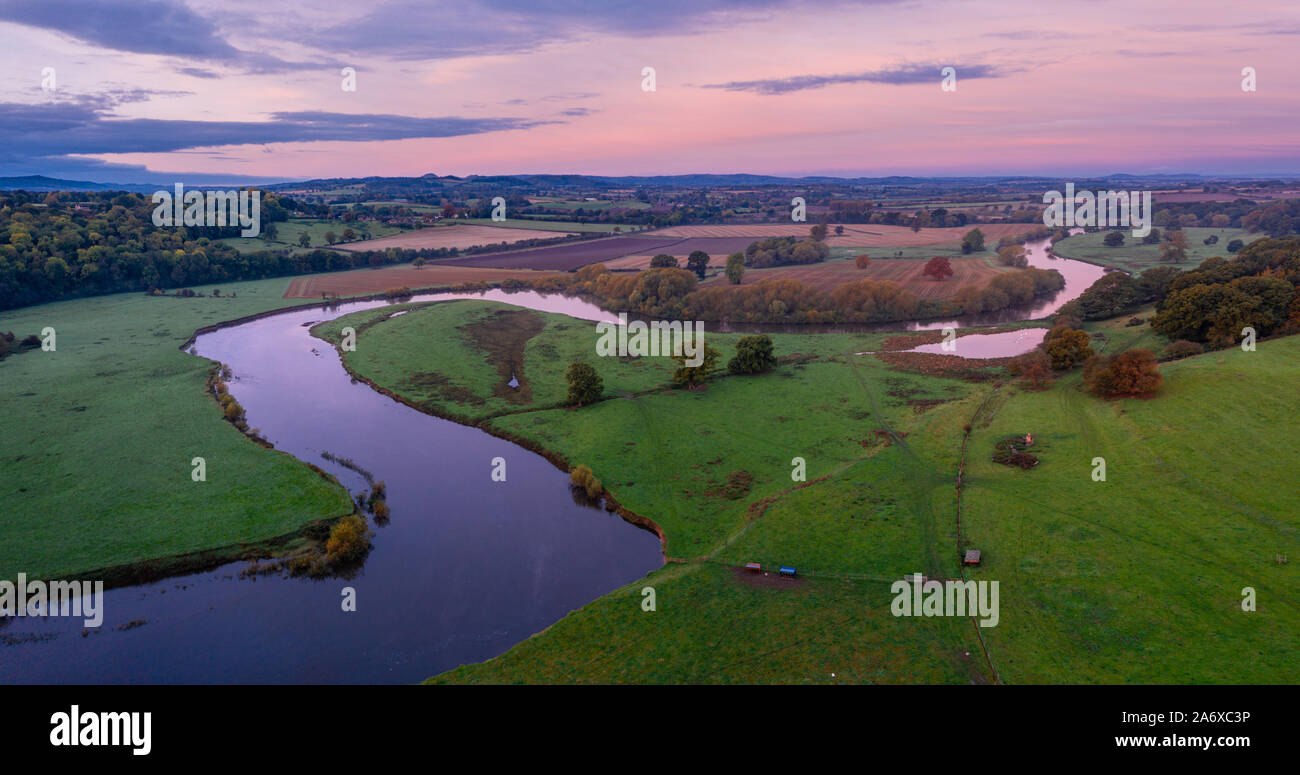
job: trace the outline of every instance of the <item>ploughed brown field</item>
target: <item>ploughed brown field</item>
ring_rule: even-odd
[[[430,265],[417,269],[406,264],[375,269],[361,269],[296,277],[291,282],[283,298],[320,298],[323,293],[341,296],[381,293],[389,289],[404,287],[413,289],[457,284],[467,282],[492,282],[512,278],[531,279],[554,273],[519,269],[492,269]]]
[[[631,254],[638,254],[648,251],[661,252],[665,248],[692,241],[675,238],[649,239],[631,236],[616,236],[548,246],[474,255],[467,257],[451,259],[438,259],[437,264],[455,266],[570,271],[589,264],[604,262]]]
[[[873,260],[866,269],[859,269],[853,261],[838,261],[807,265],[777,267],[764,269],[747,269],[741,284],[752,284],[768,278],[777,279],[791,278],[829,293],[840,284],[860,279],[894,282],[923,299],[940,300],[950,298],[967,285],[983,286],[993,277],[1008,269],[994,264],[983,258],[950,258],[954,274],[939,282],[921,273],[928,259],[891,259]],[[702,286],[728,285],[729,281],[721,275],[704,282]]]
[[[331,246],[336,249],[351,251],[383,250],[392,247],[406,249],[467,248],[475,246],[538,239],[553,239],[565,236],[567,232],[509,228],[479,225],[457,224],[456,225],[431,227],[404,232],[386,237]]]
[[[985,236],[986,244],[994,244],[1001,236],[1021,234],[1041,224],[1000,223],[996,224],[978,224],[961,227],[923,228],[917,233],[909,227],[866,224],[844,224],[845,233],[841,237],[834,234],[835,224],[829,224],[830,230],[826,243],[833,247],[898,247],[921,246],[960,241],[964,234],[974,228],[979,228]],[[801,238],[808,236],[812,223],[791,223],[785,224],[692,225],[673,227],[641,233],[646,236],[692,238],[747,238],[751,241],[771,237],[794,236]]]

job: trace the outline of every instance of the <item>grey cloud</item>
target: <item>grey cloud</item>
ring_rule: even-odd
[[[221,36],[214,23],[177,0],[133,0],[129,3],[110,3],[99,0],[0,0],[0,21],[48,30],[110,50],[182,57],[186,59],[222,63],[252,72],[273,72],[319,66],[314,64],[287,62],[262,53],[243,51],[232,46]]]
[[[157,153],[196,148],[273,143],[339,141],[354,142],[450,137],[523,129],[551,122],[504,117],[475,118],[452,116],[430,118],[385,114],[346,114],[318,111],[276,112],[266,121],[204,121],[133,118],[121,119],[106,115],[102,101],[89,99],[46,106],[0,102],[0,158],[7,160],[60,157],[72,154]]]
[[[759,93],[765,95],[777,95],[840,84],[863,83],[877,83],[899,85],[926,83],[938,83],[941,79],[942,64],[906,65],[879,70],[845,74],[792,76],[787,78],[729,82],[720,84],[705,84],[700,88]],[[995,78],[1004,76],[1005,72],[988,65],[954,65],[958,79]]]

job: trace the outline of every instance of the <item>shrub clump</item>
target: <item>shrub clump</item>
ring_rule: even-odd
[[[1022,451],[1027,446],[1024,437],[1015,436],[1003,439],[995,443],[993,462],[1005,465],[1018,467],[1025,470],[1034,467],[1040,462],[1035,455]]]
[[[341,519],[331,528],[329,537],[326,543],[324,562],[331,566],[354,561],[363,557],[370,547],[370,538],[372,534],[363,517],[353,514]]]
[[[591,469],[585,465],[578,465],[571,470],[571,482],[573,486],[584,491],[588,497],[594,500],[600,497],[604,492],[603,485],[601,481],[595,477]]]
[[[1164,360],[1176,360],[1201,354],[1205,352],[1204,346],[1199,343],[1186,340],[1176,340],[1165,347],[1162,354]]]
[[[1084,383],[1093,394],[1105,398],[1146,396],[1155,392],[1162,380],[1154,354],[1148,350],[1129,350],[1113,356],[1094,356],[1085,363],[1083,371]]]
[[[766,334],[742,337],[737,343],[736,354],[728,363],[728,371],[732,374],[756,374],[770,371],[776,367],[777,361],[773,351],[773,343],[771,337]]]

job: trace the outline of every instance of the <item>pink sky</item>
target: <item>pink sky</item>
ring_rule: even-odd
[[[193,14],[232,49],[297,64],[274,73],[230,58],[115,50],[118,40],[45,22],[0,23],[11,43],[1,55],[9,72],[29,73],[48,63],[58,71],[58,93],[42,93],[35,83],[9,84],[5,102],[48,106],[122,90],[148,90],[148,98],[114,103],[98,120],[161,119],[182,122],[265,122],[275,113],[374,114],[421,118],[522,119],[532,127],[454,137],[312,142],[288,141],[173,150],[91,153],[71,159],[145,166],[149,170],[285,178],[374,175],[545,173],[633,174],[726,173],[881,175],[1102,173],[1111,172],[1300,173],[1300,93],[1294,85],[1300,6],[1267,2],[1095,2],[1048,6],[1040,2],[916,2],[835,4],[817,11],[777,3],[707,15],[638,19],[636,3],[594,23],[583,16],[502,10],[491,3],[455,22],[470,50],[452,52],[436,15],[428,19],[394,4],[391,19],[409,21],[411,44],[395,53],[372,33],[367,8],[236,1],[190,3]],[[898,84],[855,80],[771,95],[705,85],[908,70],[934,73],[925,80]],[[940,65],[957,67],[957,91],[940,89]],[[357,91],[342,91],[339,67],[358,69]],[[644,66],[657,68],[657,91],[641,90]],[[1243,67],[1256,68],[1257,91],[1242,91]],[[423,23],[428,23],[428,52],[420,50]],[[303,30],[296,40],[285,40],[284,29]]]

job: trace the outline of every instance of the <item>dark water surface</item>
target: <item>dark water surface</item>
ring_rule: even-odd
[[[247,563],[104,593],[104,626],[82,637],[82,619],[14,619],[0,630],[0,683],[221,683],[414,682],[461,664],[489,659],[611,590],[635,580],[663,563],[658,538],[602,510],[576,504],[569,493],[568,476],[540,456],[484,432],[420,413],[350,380],[331,346],[311,337],[303,324],[382,304],[371,302],[292,311],[198,337],[199,354],[232,365],[230,389],[246,409],[249,423],[279,448],[333,473],[355,494],[368,487],[360,475],[320,457],[323,450],[352,460],[387,483],[391,522],[375,529],[374,548],[356,579],[315,581],[272,576],[238,579]],[[590,319],[604,315],[595,306],[568,299],[514,294],[510,301]],[[357,611],[343,612],[341,590],[351,585],[356,591]],[[491,481],[492,458],[506,459],[507,482]],[[117,629],[140,618],[142,626]]]

